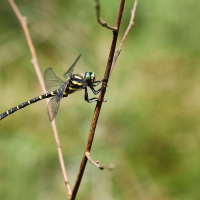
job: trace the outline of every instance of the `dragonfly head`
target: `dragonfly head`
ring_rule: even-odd
[[[89,72],[89,71],[85,73],[85,79],[86,83],[90,85],[91,83],[92,85],[95,81],[95,73],[93,72]]]

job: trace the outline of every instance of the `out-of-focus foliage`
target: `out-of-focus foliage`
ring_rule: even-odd
[[[103,163],[113,163],[117,166],[113,172],[101,171],[88,163],[77,199],[113,200],[132,199],[187,200],[200,199],[200,70],[200,5],[200,1],[147,0],[139,1],[135,19],[135,25],[128,36],[110,79],[106,95],[107,103],[103,104],[92,149],[92,156],[94,160],[99,160]],[[47,114],[46,101],[41,101],[15,113],[0,122],[0,199],[8,200],[17,199],[41,200],[48,199],[66,199],[67,195],[58,160],[56,147]],[[51,67],[61,76],[81,52],[82,56],[75,70],[78,74],[88,70],[95,71],[98,79],[102,79],[107,60],[112,37],[112,32],[100,26],[96,21],[96,15],[93,1],[58,1],[38,0],[32,1],[18,0],[17,4],[22,14],[26,16],[31,35],[34,43],[42,73],[46,68]],[[13,107],[42,93],[34,70],[32,66],[30,53],[21,27],[8,1],[2,0],[0,4],[0,113]],[[63,99],[56,121],[71,187],[76,177],[80,162],[83,153],[95,104],[87,104],[83,99],[83,91]],[[101,0],[101,14],[103,19],[114,26],[119,2],[112,0]],[[125,5],[119,37],[120,41],[129,22],[133,1],[128,0]]]

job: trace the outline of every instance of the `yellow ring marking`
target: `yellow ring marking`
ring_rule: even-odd
[[[80,79],[82,78],[78,76],[74,76],[76,77],[75,78]]]
[[[70,87],[69,86],[69,90],[73,90],[74,91],[78,90],[78,89]]]
[[[79,83],[75,81],[73,81],[71,82],[75,85],[77,85],[81,86],[82,84],[83,83]]]

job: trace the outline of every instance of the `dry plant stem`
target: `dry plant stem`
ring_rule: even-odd
[[[100,7],[99,0],[96,0],[96,7],[95,5],[96,9],[96,13],[98,22],[104,27],[106,27],[106,28],[114,31],[118,30],[114,27],[110,27],[112,26],[107,25],[107,23],[102,21],[100,17]]]
[[[90,152],[85,152],[85,155],[90,162],[92,164],[99,168],[99,169],[103,170],[105,168],[103,166],[99,165],[99,161],[93,161],[91,157],[90,156]]]
[[[134,20],[136,9],[138,2],[138,0],[135,0],[133,7],[133,9],[131,11],[131,16],[130,21],[125,33],[121,42],[119,46],[119,48],[115,55],[115,57],[114,57],[110,73],[111,76],[111,74],[117,59],[120,53],[125,40],[132,27],[134,24]]]
[[[17,7],[14,1],[15,0],[9,0],[10,3],[20,23],[22,27],[26,37],[28,45],[30,49],[32,57],[32,63],[34,67],[38,77],[40,85],[41,85],[43,93],[45,93],[46,92],[42,76],[40,71],[39,68],[36,55],[35,51],[31,38],[30,34],[27,27],[27,22],[26,18],[21,15],[20,12]]]
[[[82,160],[80,166],[79,170],[74,187],[73,188],[72,193],[71,200],[74,200],[78,191],[82,178],[87,161],[87,157],[85,156],[85,152],[90,152],[92,145],[96,127],[102,104],[106,90],[106,88],[105,88],[103,89],[102,89],[98,99],[99,99],[99,102],[97,102],[93,116],[89,132],[87,142]],[[119,29],[121,21],[125,0],[120,0],[120,3],[117,18],[115,28],[116,26],[116,31],[113,31],[113,37],[110,49],[110,51],[109,55],[105,72],[104,77],[104,79],[108,78],[110,73],[112,63],[115,50],[118,36]],[[104,81],[102,85],[102,86],[106,86],[107,82],[108,81]]]
[[[10,3],[21,25],[25,34],[27,41],[32,57],[32,63],[34,67],[40,83],[43,93],[46,93],[44,82],[39,67],[36,54],[31,38],[27,25],[26,18],[21,15],[14,1],[15,0],[9,0]],[[54,137],[55,139],[58,152],[60,163],[64,179],[68,193],[68,196],[71,196],[71,190],[68,179],[66,173],[63,159],[62,152],[58,135],[56,125],[54,119],[51,123],[54,134]],[[48,103],[48,101],[46,98],[46,102]]]
[[[112,165],[101,165],[100,166],[99,161],[93,161],[93,160],[90,155],[90,152],[85,152],[85,155],[90,163],[94,165],[101,170],[106,169],[111,170],[115,167]]]

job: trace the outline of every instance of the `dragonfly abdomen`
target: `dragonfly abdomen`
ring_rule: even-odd
[[[20,104],[18,106],[14,107],[9,110],[5,112],[0,115],[0,120],[1,120],[11,114],[27,106],[43,99],[48,98],[49,98],[56,95],[58,91],[56,89],[55,91],[44,94],[34,98],[30,100]]]

